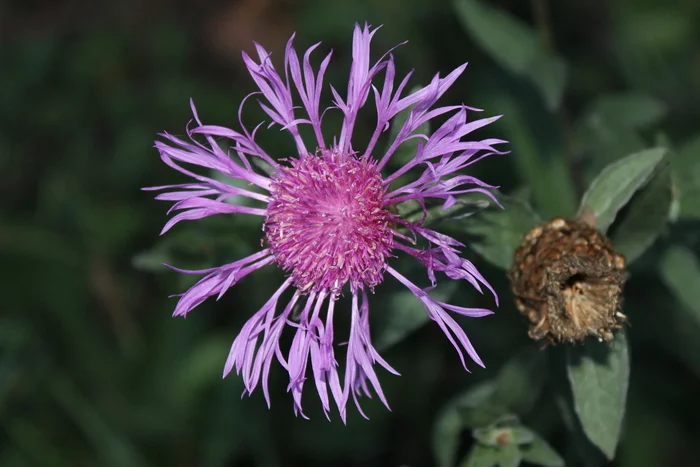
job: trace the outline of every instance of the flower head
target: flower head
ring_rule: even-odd
[[[384,189],[381,176],[375,162],[369,158],[360,159],[337,151],[321,149],[318,154],[291,161],[291,167],[280,168],[271,185],[271,197],[264,226],[266,239],[278,265],[290,273],[296,287],[301,290],[328,291],[336,295],[348,281],[353,291],[365,286],[373,287],[382,281],[385,266],[393,245],[393,236],[390,224],[392,216],[385,208],[383,201]]]
[[[370,42],[377,29],[356,26],[353,33],[352,65],[345,99],[332,87],[333,107],[343,113],[343,124],[330,145],[322,132],[321,92],[331,53],[323,59],[316,74],[310,62],[318,43],[305,52],[301,63],[290,39],[286,47],[283,78],[273,66],[267,51],[256,43],[257,61],[243,52],[243,60],[259,89],[260,105],[270,118],[293,138],[298,154],[284,159],[271,157],[256,143],[257,126],[251,133],[240,120],[240,130],[202,124],[192,105],[196,126],[188,129],[189,142],[165,133],[156,146],[164,163],[193,178],[193,183],[149,188],[166,191],[156,198],[175,202],[171,210],[180,211],[165,224],[162,234],[179,222],[220,214],[246,214],[260,216],[264,232],[263,247],[259,252],[229,264],[206,270],[173,270],[205,276],[179,298],[173,315],[182,317],[209,297],[220,296],[249,273],[268,265],[275,265],[287,273],[287,278],[262,308],[244,324],[233,344],[224,368],[224,377],[234,369],[242,375],[247,394],[260,385],[269,406],[267,378],[274,359],[287,371],[296,414],[302,414],[301,397],[304,385],[311,374],[326,415],[333,400],[343,421],[350,396],[362,412],[356,396],[371,393],[370,386],[388,408],[374,365],[398,374],[377,352],[370,341],[368,288],[371,292],[388,274],[409,289],[454,345],[466,369],[465,353],[480,366],[484,365],[451,313],[478,318],[492,312],[485,309],[460,307],[439,301],[429,294],[440,272],[454,280],[465,280],[481,292],[483,286],[498,297],[473,264],[460,256],[461,242],[396,215],[396,204],[415,202],[425,211],[426,200],[442,200],[445,208],[455,204],[457,196],[474,191],[490,195],[491,186],[460,172],[481,158],[493,154],[504,154],[493,147],[505,141],[494,139],[471,141],[464,137],[499,117],[467,121],[467,111],[478,111],[464,106],[432,107],[464,71],[466,63],[443,78],[438,75],[427,86],[403,96],[410,74],[395,87],[395,61],[389,52],[372,65],[370,58]],[[376,106],[377,125],[366,147],[354,148],[351,138],[359,110],[365,107],[371,92]],[[420,288],[391,266],[390,259],[400,254],[410,255],[425,266],[431,286]],[[338,316],[352,323],[342,372],[335,357],[334,319]],[[413,138],[421,139],[413,158],[386,175],[388,164],[400,145]],[[409,114],[385,152],[377,150],[377,142],[394,117],[403,110]],[[254,189],[237,188],[186,169],[183,163],[217,171],[225,176],[245,182]],[[448,117],[430,136],[419,132],[422,125],[438,116]],[[283,350],[279,339],[287,326],[295,330],[290,349]],[[349,312],[335,308],[345,289],[352,298]],[[230,204],[230,198],[243,195],[257,203],[258,207]],[[316,140],[303,141],[298,126],[310,124]],[[258,171],[254,159],[271,166],[271,176]],[[395,186],[413,172],[415,180]],[[295,93],[302,106],[294,106]],[[281,299],[287,290],[292,297]],[[231,142],[222,147],[219,140]]]
[[[515,252],[513,265],[508,273],[517,308],[530,322],[529,336],[535,340],[545,339],[550,344],[565,342],[578,342],[590,335],[606,341],[613,341],[615,330],[622,328],[627,318],[621,311],[623,286],[625,278],[625,258],[615,252],[610,241],[590,223],[584,218],[574,221],[556,217],[535,227],[524,235],[520,246]]]

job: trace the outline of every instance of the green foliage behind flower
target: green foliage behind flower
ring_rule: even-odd
[[[264,16],[249,2],[205,2],[197,9],[139,2],[97,6],[76,16],[70,4],[11,2],[0,17],[0,263],[2,267],[0,315],[0,466],[313,466],[536,465],[627,466],[692,465],[699,456],[700,326],[698,302],[700,239],[700,37],[697,30],[700,14],[694,1],[677,1],[673,9],[658,0],[613,2],[610,6],[588,2],[384,1],[268,1]],[[242,384],[235,378],[219,378],[233,336],[280,280],[276,271],[247,277],[243,288],[231,290],[215,308],[206,303],[184,321],[169,318],[174,302],[161,298],[187,288],[186,278],[164,273],[163,262],[198,269],[252,253],[260,233],[257,223],[231,225],[221,218],[179,227],[153,247],[152,240],[165,219],[160,205],[138,189],[155,181],[182,182],[159,162],[151,140],[161,130],[182,134],[190,96],[208,121],[236,122],[238,101],[254,88],[234,57],[212,44],[231,43],[239,50],[255,40],[280,51],[275,28],[297,30],[308,44],[322,40],[348,68],[350,53],[345,40],[355,21],[384,25],[378,49],[409,39],[412,48],[395,50],[398,70],[417,69],[414,85],[469,61],[467,78],[449,92],[449,99],[505,115],[493,128],[510,142],[511,155],[492,158],[474,166],[480,179],[500,184],[505,211],[467,199],[455,210],[429,218],[472,247],[472,257],[501,296],[501,307],[488,319],[464,322],[488,368],[465,374],[450,346],[401,293],[389,284],[376,291],[375,338],[402,378],[383,375],[383,385],[393,411],[386,414],[377,400],[365,404],[371,422],[351,415],[346,426],[325,421],[320,406],[309,400],[308,422],[279,407],[290,402],[281,373],[271,374],[272,410],[268,411],[260,394],[241,401]],[[623,309],[631,325],[610,345],[595,343],[541,350],[527,338],[527,324],[514,308],[505,274],[520,234],[551,216],[575,217],[582,201],[608,223],[607,234],[629,262]],[[481,298],[465,286],[438,290],[446,301],[478,303]],[[273,134],[266,150],[281,155],[290,148]],[[348,71],[341,66],[328,79],[339,88]],[[264,120],[265,115],[249,106],[249,121]],[[374,122],[358,122],[359,131],[369,132]],[[214,21],[232,17],[229,28]]]

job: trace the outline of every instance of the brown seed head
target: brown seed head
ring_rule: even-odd
[[[536,341],[545,338],[551,343],[579,341],[589,335],[608,341],[613,339],[613,330],[620,328],[626,317],[620,312],[625,262],[624,257],[615,253],[606,237],[585,222],[555,218],[534,228],[524,236],[520,247],[515,251],[514,263],[509,272],[509,276],[517,308],[530,322],[529,336]]]

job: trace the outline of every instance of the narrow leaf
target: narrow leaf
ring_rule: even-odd
[[[456,456],[461,433],[465,427],[464,421],[461,412],[470,408],[474,409],[485,406],[494,391],[494,386],[489,382],[485,382],[472,387],[449,402],[442,410],[438,416],[433,432],[433,449],[437,467],[454,467],[456,460]],[[489,423],[493,419],[488,419],[484,424]]]
[[[475,0],[457,0],[455,4],[458,17],[474,39],[487,52],[502,66],[514,72],[521,73],[526,72],[536,57],[541,46],[536,33],[530,26],[518,20],[511,15]]]
[[[661,161],[666,153],[666,148],[651,148],[628,156],[606,167],[591,184],[584,196],[579,211],[579,215],[587,208],[593,211],[596,218],[596,227],[604,233],[614,220],[619,210],[627,204],[634,194],[638,190],[647,183],[655,168]]]
[[[671,163],[673,175],[673,187],[679,206],[679,218],[700,219],[700,135],[693,139],[671,154]]]
[[[31,461],[31,465],[38,467],[59,467],[68,465],[69,459],[64,449],[61,448],[47,431],[41,427],[36,426],[30,421],[21,417],[17,417],[11,420],[3,420],[4,430],[11,441],[11,444],[15,444]],[[7,447],[6,443],[3,450]]]
[[[534,405],[548,380],[548,365],[547,352],[532,345],[518,351],[515,356],[502,367],[497,378],[496,389],[492,399],[494,404],[505,407],[509,412],[520,415],[527,413]]]
[[[533,431],[526,427],[522,426],[516,426],[511,428],[510,433],[511,436],[510,441],[512,444],[519,445],[525,445],[531,443],[535,440],[535,435]]]
[[[622,213],[621,218],[612,225],[609,235],[617,252],[624,255],[628,264],[632,263],[650,247],[659,235],[668,221],[673,198],[671,184],[671,173],[669,165],[665,165],[658,170],[648,184],[634,195]]]
[[[590,340],[580,347],[567,348],[567,373],[572,388],[574,407],[586,435],[609,459],[613,459],[619,438],[625,409],[629,375],[629,358],[627,342],[623,332],[617,332],[614,342],[606,343]]]
[[[517,467],[520,463],[521,459],[521,455],[516,445],[511,445],[495,448],[497,447],[485,446],[478,443],[473,446],[469,454],[460,465],[460,467]]]
[[[510,423],[517,423],[513,426],[502,426],[498,423],[485,427],[473,430],[473,437],[480,443],[487,446],[500,447],[507,445],[521,445],[528,444],[534,441],[535,437],[534,433],[528,428],[521,425],[516,421]]]
[[[499,465],[498,456],[498,452],[496,448],[490,446],[486,446],[476,443],[462,463],[461,462],[460,467],[496,467]]]
[[[83,432],[88,441],[92,444],[95,451],[103,460],[105,465],[131,467],[147,466],[145,460],[135,446],[123,434],[116,431],[91,404],[78,391],[73,382],[63,375],[57,375],[49,383],[49,390],[71,419]]]
[[[530,443],[520,447],[520,452],[523,460],[529,463],[539,465],[546,467],[564,467],[565,463],[561,456],[540,436],[533,432],[534,440]]]
[[[673,292],[680,302],[684,304],[688,311],[689,311],[700,326],[700,263],[693,252],[684,247],[679,246],[675,246],[668,249],[663,258],[661,268],[661,274],[664,281]]]

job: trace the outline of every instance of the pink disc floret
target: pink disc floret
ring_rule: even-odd
[[[343,153],[337,150],[320,150],[318,154],[290,160],[290,166],[281,168],[272,180],[266,220],[264,226],[266,241],[279,266],[291,273],[295,286],[302,291],[330,291],[336,295],[348,281],[353,290],[365,285],[371,288],[382,282],[388,256],[393,246],[393,232],[390,226],[392,215],[383,206],[384,189],[381,176],[373,160],[357,158],[354,154]]]

